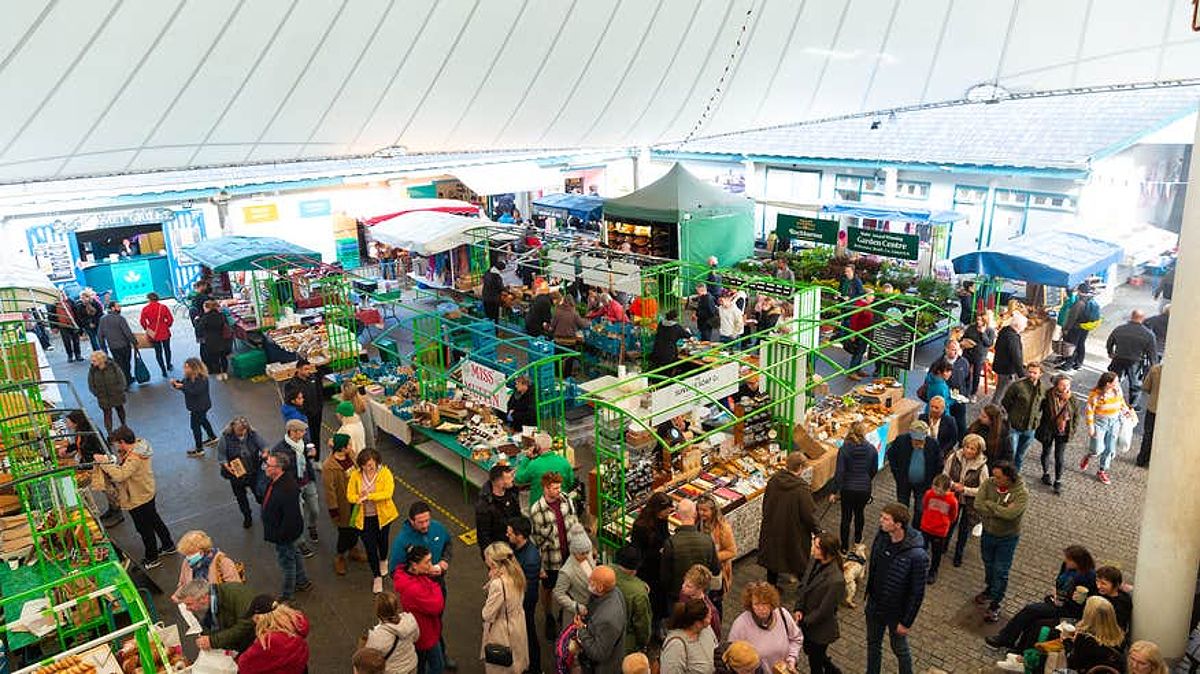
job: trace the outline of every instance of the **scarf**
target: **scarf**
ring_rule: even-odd
[[[559,543],[559,547],[564,559],[569,553],[565,519],[562,513],[561,500],[552,501],[546,500],[547,505],[552,508],[555,520],[555,526]]]
[[[1061,436],[1066,435],[1069,418],[1069,398],[1062,398],[1057,394],[1051,395],[1052,405],[1051,404],[1056,430],[1056,435]]]
[[[297,441],[293,441],[290,436],[285,434],[284,441],[293,449],[296,456],[296,471],[298,479],[304,480],[306,475],[307,463],[306,448],[303,440]]]
[[[208,580],[211,566],[217,551],[213,549],[204,554],[200,560],[195,565],[188,564],[192,566],[193,580]]]

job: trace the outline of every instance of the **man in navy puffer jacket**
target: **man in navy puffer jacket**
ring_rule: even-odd
[[[886,627],[890,635],[891,647],[898,660],[899,674],[913,674],[912,660],[907,637],[915,621],[924,597],[929,561],[922,535],[909,525],[910,517],[908,509],[897,503],[885,505],[880,517],[880,530],[872,544],[866,593],[867,653],[867,674],[879,674],[881,669],[883,633]]]

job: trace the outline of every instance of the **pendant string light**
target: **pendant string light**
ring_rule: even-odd
[[[681,142],[680,145],[687,143],[707,124],[710,115],[715,109],[729,78],[746,42],[746,36],[754,10],[753,3],[746,11],[743,22],[738,32],[738,36],[728,57],[723,70],[714,88],[699,117]]]

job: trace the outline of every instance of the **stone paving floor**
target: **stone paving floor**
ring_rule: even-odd
[[[1112,469],[1113,485],[1105,486],[1077,470],[1083,444],[1079,437],[1070,447],[1063,495],[1055,496],[1037,480],[1038,444],[1031,447],[1024,474],[1032,492],[1004,608],[1005,617],[1050,591],[1062,548],[1071,543],[1088,545],[1099,561],[1133,571],[1146,471],[1132,466],[1132,455],[1119,456]],[[272,551],[264,542],[256,514],[254,529],[243,530],[231,495],[212,458],[192,459],[184,455],[190,441],[182,398],[159,378],[151,352],[144,352],[155,378],[131,392],[128,406],[131,426],[154,443],[159,509],[176,538],[190,528],[207,529],[226,552],[248,563],[251,584],[261,592],[278,592],[279,577]],[[982,638],[998,628],[984,623],[971,599],[983,586],[977,539],[969,543],[964,566],[955,569],[946,562],[936,585],[930,587],[911,640],[918,672],[934,667],[956,673],[988,671],[999,654],[986,647]],[[330,561],[335,530],[323,520],[317,558],[305,562],[317,588],[298,597],[298,604],[312,619],[310,672],[345,672],[358,637],[374,623],[369,575],[363,565],[354,565],[347,577],[334,576]],[[436,514],[457,536],[473,526],[473,509],[463,498],[459,480],[440,468],[423,466],[418,456],[389,442],[383,445],[385,461],[400,478],[395,497],[402,513],[417,498],[430,498],[439,510]],[[483,671],[479,661],[481,586],[485,573],[476,548],[457,543],[446,622],[449,653],[460,663],[460,672]],[[246,414],[269,442],[278,441],[282,430],[273,382],[212,381],[214,407],[210,419],[219,430],[233,414]],[[865,670],[864,620],[860,609],[841,611],[842,638],[830,649],[835,660],[847,673]],[[99,411],[86,391],[86,364],[67,364],[57,335],[50,360],[58,376],[75,382],[93,419],[99,421]],[[875,480],[874,501],[868,507],[868,540],[873,537],[880,507],[895,497],[892,479],[886,471]],[[1085,369],[1077,373],[1077,391],[1087,390],[1107,362],[1094,356],[1104,348],[1097,343]],[[764,574],[750,556],[735,566],[735,591]],[[173,557],[150,575],[169,592],[174,588],[179,561]],[[129,521],[112,529],[113,537],[134,555],[142,550]],[[184,357],[196,354],[196,346],[177,325],[175,343],[176,376]],[[1132,303],[1151,307],[1148,289],[1144,298],[1120,295],[1114,310],[1125,314]],[[166,594],[155,597],[156,610],[169,622],[178,620]],[[838,509],[821,507],[823,526],[837,529]],[[740,602],[731,596],[725,622],[732,622]],[[884,671],[895,671],[895,660],[885,650]],[[795,586],[788,586],[784,600],[792,602]],[[927,364],[934,354],[925,349],[920,362]]]

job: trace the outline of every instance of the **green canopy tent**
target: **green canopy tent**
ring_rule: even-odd
[[[714,184],[700,180],[677,163],[662,178],[635,192],[619,198],[605,199],[603,208],[608,246],[618,248],[627,241],[635,252],[704,264],[710,256],[716,256],[721,266],[730,266],[753,254],[754,236],[754,203],[746,197],[729,193]]]
[[[316,266],[320,264],[320,254],[316,252],[274,237],[223,236],[218,238],[207,239],[188,246],[183,249],[195,262],[209,268],[215,273],[255,270],[287,264],[302,266]]]

